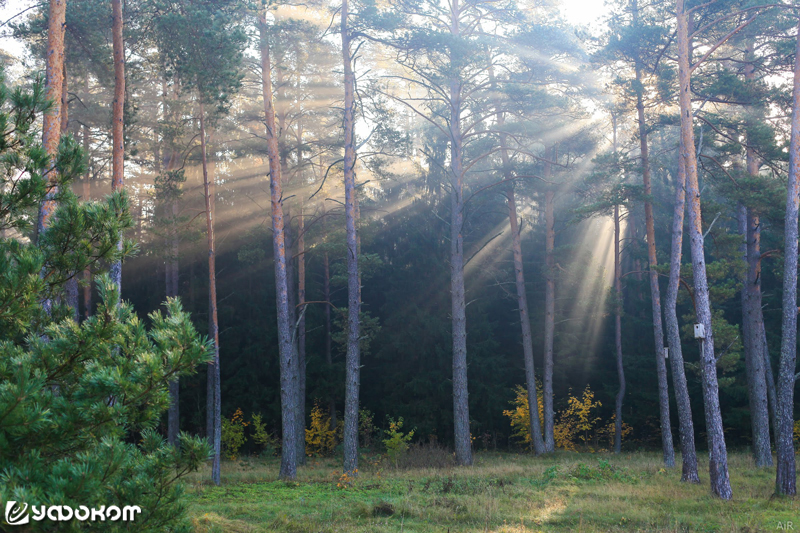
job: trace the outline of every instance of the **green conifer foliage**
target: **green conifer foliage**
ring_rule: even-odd
[[[177,299],[166,302],[166,313],[152,312],[146,321],[139,319],[127,303],[118,306],[119,293],[106,274],[98,277],[100,301],[96,314],[79,324],[72,320],[67,305],[55,305],[51,315],[42,311],[43,300],[58,301],[71,274],[90,266],[96,271],[134,251],[131,242],[118,251],[116,244],[124,231],[132,226],[125,194],[113,194],[101,202],[78,203],[68,184],[83,173],[84,155],[71,136],[62,137],[56,162],[59,178],[58,208],[47,231],[36,243],[30,239],[37,206],[48,190],[48,159],[38,139],[37,118],[47,107],[41,80],[29,91],[8,89],[0,76],[0,340],[0,491],[3,501],[13,500],[31,505],[140,506],[143,512],[135,517],[135,531],[188,530],[179,498],[183,489],[175,480],[198,467],[210,454],[205,441],[182,434],[179,448],[170,447],[154,430],[169,404],[168,383],[173,377],[192,373],[198,364],[209,361],[210,347],[197,333]],[[133,526],[126,522],[104,522],[104,532]],[[91,523],[72,521],[59,526],[71,530]],[[51,530],[59,524],[42,520],[36,527]]]

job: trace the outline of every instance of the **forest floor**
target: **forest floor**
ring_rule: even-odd
[[[194,474],[187,487],[190,516],[198,533],[292,532],[297,533],[362,532],[455,533],[490,532],[501,533],[625,531],[655,532],[800,531],[800,499],[773,497],[775,468],[757,469],[748,453],[731,453],[729,460],[734,499],[726,503],[710,495],[707,457],[701,457],[701,485],[680,483],[680,468],[665,470],[659,453],[585,454],[561,452],[544,458],[506,453],[477,453],[473,467],[395,469],[379,458],[362,458],[358,479],[350,480],[341,478],[341,463],[333,459],[308,459],[308,464],[299,468],[297,483],[277,481],[278,460],[247,459],[223,463],[221,487],[210,485],[210,471]]]

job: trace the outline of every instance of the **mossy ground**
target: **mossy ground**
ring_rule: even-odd
[[[666,470],[658,453],[590,454],[560,453],[544,458],[513,454],[478,453],[473,467],[457,468],[398,470],[377,459],[362,458],[358,479],[349,484],[340,480],[341,463],[332,459],[309,459],[307,465],[300,468],[297,483],[277,481],[278,459],[264,461],[253,459],[223,463],[222,487],[210,486],[208,472],[200,472],[191,477],[188,488],[189,510],[198,532],[284,532],[307,533],[362,532],[454,533],[493,532],[499,533],[625,531],[657,532],[776,531],[800,531],[800,499],[773,497],[774,468],[757,469],[748,453],[730,454],[730,467],[734,498],[726,503],[710,495],[706,460],[701,457],[701,485],[681,484],[679,467]]]

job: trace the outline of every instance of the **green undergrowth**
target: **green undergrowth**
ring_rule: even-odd
[[[208,484],[209,472],[200,472],[192,478],[188,493],[191,516],[197,532],[285,532],[306,533],[367,532],[465,532],[529,533],[542,531],[741,532],[800,530],[800,507],[797,499],[773,497],[774,468],[756,469],[749,454],[731,454],[730,465],[734,499],[725,503],[710,495],[706,461],[701,457],[701,485],[680,483],[680,468],[664,469],[659,453],[632,453],[623,455],[559,453],[541,459],[525,455],[485,453],[476,455],[475,466],[400,470],[373,457],[362,460],[358,479],[342,478],[339,463],[332,459],[309,459],[308,464],[300,467],[296,483],[277,480],[278,459],[224,462],[222,487]]]

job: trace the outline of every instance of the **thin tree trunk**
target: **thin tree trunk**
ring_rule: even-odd
[[[297,479],[297,463],[295,437],[296,426],[297,376],[295,372],[296,364],[292,347],[292,325],[289,320],[286,252],[284,234],[284,221],[282,199],[281,167],[275,119],[271,78],[271,68],[268,45],[266,16],[262,11],[259,24],[262,74],[262,93],[265,111],[266,134],[269,163],[274,262],[275,266],[276,298],[279,348],[282,416],[282,445],[280,475],[282,479]]]
[[[742,330],[745,353],[745,359],[754,457],[757,467],[772,466],[772,461],[769,430],[770,423],[769,416],[764,351],[762,330],[763,324],[760,271],[760,226],[759,217],[753,214],[743,205],[739,204],[738,209],[739,228],[743,238],[741,249],[744,260],[748,266],[742,287]],[[752,175],[758,172],[753,158],[748,153],[748,169]]]
[[[713,493],[726,501],[732,497],[727,461],[727,453],[720,409],[716,362],[711,321],[712,316],[709,296],[704,253],[704,238],[702,228],[702,218],[696,159],[691,102],[689,42],[688,19],[683,0],[677,0],[677,33],[680,94],[681,128],[681,136],[683,143],[683,158],[685,162],[687,179],[687,192],[689,203],[689,232],[698,323],[703,324],[705,331],[705,338],[701,340],[701,363],[705,413],[709,452],[710,485]]]
[[[622,429],[622,409],[626,386],[624,373],[621,328],[622,296],[620,264],[620,224],[619,205],[614,205],[614,278],[615,304],[615,346],[616,362],[619,386],[615,401],[615,420],[614,453],[618,455],[621,451]]]
[[[653,208],[650,199],[652,193],[646,120],[644,106],[644,99],[642,79],[642,68],[637,54],[635,70],[636,80],[637,112],[643,183],[646,199],[644,204],[646,227],[653,329],[654,333],[655,357],[658,382],[660,417],[660,423],[663,461],[667,467],[675,467],[674,449],[670,418],[667,370],[663,351],[665,346],[661,312],[660,290],[658,277]],[[638,3],[634,0],[634,25],[638,26]]]
[[[357,474],[358,464],[358,430],[360,375],[360,321],[360,280],[358,268],[358,248],[355,177],[355,163],[356,159],[354,129],[355,76],[352,67],[351,44],[348,26],[348,0],[342,0],[341,30],[345,93],[344,108],[344,173],[348,290],[348,326],[346,364],[345,402],[344,423],[344,472],[352,475]]]
[[[179,292],[179,242],[177,224],[177,218],[179,214],[178,198],[174,197],[171,203],[171,217],[168,240],[168,255],[166,265],[167,278],[166,297],[177,297]],[[169,388],[171,401],[168,413],[168,442],[173,445],[177,445],[180,429],[180,413],[179,409],[180,389],[179,377],[170,382]],[[174,172],[179,155],[173,148],[167,164],[166,173]]]
[[[324,307],[325,321],[325,359],[329,376],[333,375],[331,324],[331,302],[329,253],[326,250],[323,256],[323,294],[325,303]],[[330,429],[335,430],[337,426],[336,406],[333,392],[331,392],[329,399],[329,407]],[[326,217],[327,213],[323,212],[323,230],[327,241],[327,228]]]
[[[463,133],[461,129],[462,85],[459,78],[453,76],[449,83],[450,114],[451,198],[451,251],[450,255],[453,368],[454,429],[456,462],[460,465],[472,465],[471,436],[469,422],[469,408],[467,366],[467,336],[466,327],[463,243],[463,210],[464,206],[463,191]],[[458,0],[451,2],[451,35],[456,36],[460,35],[459,20],[460,8]],[[451,63],[455,52],[451,51]]]
[[[523,267],[520,229],[518,225],[513,186],[506,191],[508,207],[510,228],[512,235],[512,243],[517,294],[517,301],[521,323],[526,382],[528,395],[532,445],[536,456],[546,452],[541,431],[533,354],[532,336]]]
[[[61,99],[64,63],[64,39],[66,0],[50,0],[47,50],[46,55],[46,98],[54,103],[43,118],[43,146],[53,165],[60,139],[61,121]],[[49,178],[48,191],[40,206],[37,224],[37,236],[42,235],[49,225],[50,219],[57,207],[55,199],[58,192],[57,184],[58,180],[54,169],[51,169]],[[47,300],[42,303],[45,310],[49,315],[51,308],[51,302]]]
[[[215,208],[215,186],[214,179],[209,179],[208,172],[204,109],[202,100],[200,104],[200,135],[207,230],[209,280],[209,304],[210,330],[209,335],[214,341],[214,358],[209,368],[209,383],[213,383],[213,448],[212,481],[219,487],[221,480],[220,464],[221,456],[221,397],[219,333],[216,286],[214,222]]]
[[[800,181],[797,176],[800,171],[800,37],[798,37],[794,67],[791,136],[789,152],[790,162],[787,191],[785,225],[784,266],[781,351],[777,383],[777,394],[779,438],[776,444],[777,456],[776,493],[786,495],[796,495],[796,465],[793,438],[793,413],[796,364],[797,315],[798,220],[798,205],[800,201]]]
[[[768,346],[764,324],[762,321],[761,328],[761,332],[763,351],[768,402],[771,427],[772,427],[773,441],[776,446],[779,439],[778,406],[776,386],[774,374]]]
[[[555,238],[554,223],[554,192],[551,188],[545,191],[545,226],[546,230],[545,241],[545,299],[543,389],[544,440],[546,452],[550,453],[555,451],[554,434],[554,415],[553,374],[555,295],[555,268],[554,245]]]
[[[80,318],[79,303],[78,272],[72,272],[72,276],[67,280],[65,288],[67,305],[72,309],[74,322],[79,322]],[[67,133],[69,121],[68,98],[68,75],[66,65],[63,70],[63,81],[60,101],[61,103],[61,111],[60,134],[63,135]]]
[[[304,459],[300,462],[305,463],[305,427],[306,379],[306,323],[305,318],[306,284],[304,222],[303,204],[301,200],[300,212],[298,223],[298,237],[297,241],[298,259],[298,310],[300,314],[298,321],[298,412],[301,424],[303,438],[298,438],[298,456]]]
[[[92,314],[92,277],[91,268],[87,267],[84,271],[83,300],[84,310],[84,316],[87,320]],[[91,173],[88,163],[87,170],[83,178],[82,185],[83,202],[91,201],[90,179]],[[88,126],[82,125],[82,140],[85,157],[89,160],[90,142],[90,135]]]
[[[683,158],[679,155],[679,165],[674,206],[669,278],[665,303],[665,319],[668,345],[670,350],[673,385],[678,413],[682,466],[681,482],[700,483],[698,472],[692,413],[682,351],[679,325],[677,315],[677,300],[680,280],[686,188],[686,172]]]
[[[126,88],[125,73],[125,64],[123,34],[122,0],[112,0],[112,37],[114,68],[114,97],[112,107],[112,192],[122,192],[124,188],[124,109]],[[112,280],[116,285],[121,299],[121,261],[117,261],[110,265],[109,273]],[[118,250],[122,251],[122,241],[121,238],[117,245]]]
[[[741,204],[738,208],[739,225],[743,240],[741,249],[748,268],[744,280],[741,293],[743,319],[742,324],[753,445],[753,449],[756,465],[760,467],[773,465],[769,431],[770,423],[764,352],[767,348],[764,344],[761,281],[761,257],[760,240],[761,232],[759,216]],[[747,44],[746,51],[748,63],[745,67],[745,80],[752,83],[755,79],[754,54],[754,44],[751,39]],[[750,176],[757,177],[759,173],[759,162],[754,150],[749,145],[746,149],[746,159],[747,171]]]

